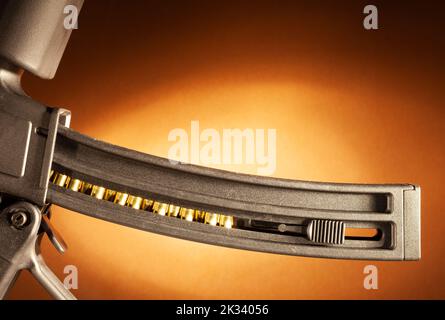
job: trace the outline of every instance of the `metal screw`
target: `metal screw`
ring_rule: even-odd
[[[28,219],[27,215],[25,212],[19,211],[13,213],[10,218],[10,223],[11,221],[12,226],[18,229],[22,228],[26,223]]]

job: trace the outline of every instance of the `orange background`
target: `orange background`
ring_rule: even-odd
[[[72,111],[72,128],[106,141],[160,156],[166,157],[171,144],[166,137],[173,128],[189,129],[191,120],[199,120],[202,128],[277,128],[277,177],[294,179],[360,183],[386,183],[409,182],[422,186],[422,260],[418,262],[376,262],[331,260],[274,255],[211,246],[138,231],[94,219],[59,208],[54,209],[53,222],[71,248],[61,257],[45,239],[42,250],[49,264],[61,279],[64,265],[73,264],[79,269],[79,289],[73,292],[81,299],[110,298],[182,298],[263,299],[338,298],[445,298],[445,263],[442,253],[444,249],[445,211],[444,195],[445,123],[443,8],[433,2],[423,1],[297,1],[131,1],[87,0],[80,15],[79,28],[73,34],[55,79],[48,82],[26,74],[23,86],[31,96],[49,105],[66,107]],[[9,298],[48,298],[46,294],[26,272],[20,277]],[[380,30],[367,32],[362,25],[364,6],[371,2],[378,5]],[[370,263],[378,265],[379,290],[369,291],[363,289],[363,267]],[[216,166],[220,168],[256,174],[253,166]]]

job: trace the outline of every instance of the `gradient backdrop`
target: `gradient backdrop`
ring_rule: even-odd
[[[49,264],[62,279],[64,265],[75,264],[79,271],[79,289],[74,292],[81,299],[112,298],[160,299],[173,298],[269,299],[406,298],[445,298],[445,261],[444,256],[445,205],[443,185],[445,181],[444,32],[443,6],[430,1],[206,1],[135,1],[86,0],[80,16],[79,29],[74,32],[55,79],[48,82],[26,74],[23,86],[31,96],[49,105],[66,107],[72,111],[72,128],[106,141],[166,158],[171,143],[166,138],[173,128],[189,129],[191,120],[199,120],[202,128],[277,128],[277,177],[296,179],[359,183],[416,183],[422,187],[422,260],[418,262],[384,262],[346,261],[283,256],[216,247],[143,232],[97,220],[59,208],[54,209],[53,223],[64,236],[71,249],[61,257],[46,239],[42,250]],[[23,273],[9,298],[48,298],[46,294],[28,273]],[[364,6],[370,3],[378,6],[380,30],[366,32],[362,26]],[[370,263],[377,265],[379,272],[379,291],[363,290],[363,267]],[[233,171],[257,173],[253,166],[218,166]]]

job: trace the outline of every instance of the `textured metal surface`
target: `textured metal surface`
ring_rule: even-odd
[[[131,195],[125,192],[110,189],[84,181],[70,177],[64,174],[59,173],[52,171],[50,181],[54,185],[68,190],[88,195],[98,200],[107,201],[122,206],[130,207],[137,210],[148,211],[161,216],[173,217],[190,221],[209,224],[215,226],[230,228],[233,226],[233,217],[212,212],[208,212],[156,201],[152,199],[143,198],[138,196]]]
[[[51,110],[27,97],[20,88],[20,66],[43,77],[51,77],[55,71],[69,35],[63,28],[63,7],[69,3],[65,1],[24,1],[2,3],[0,26],[4,26],[0,35],[0,55],[9,61],[0,61],[0,118],[10,129],[19,133],[11,143],[19,145],[19,163],[7,163],[0,176],[0,191],[42,205],[49,202],[105,220],[144,230],[191,240],[232,247],[286,254],[338,258],[396,260],[420,258],[420,188],[411,184],[393,185],[361,185],[305,182],[245,175],[174,162],[108,144],[85,136],[68,129],[69,112],[62,110]],[[369,228],[378,230],[380,235],[377,239],[347,237],[344,232],[349,228]],[[18,127],[20,123],[30,123],[32,131],[24,146],[19,138],[24,136]],[[48,189],[50,170],[57,172]],[[70,2],[80,8],[82,1]]]
[[[345,240],[345,228],[344,223],[340,221],[324,220],[314,220],[309,223],[308,230],[309,239],[317,243],[328,244],[343,244]]]
[[[0,131],[1,150],[0,157],[0,193],[5,193],[28,200],[40,205],[45,204],[47,188],[55,143],[57,128],[59,124],[68,125],[70,115],[68,111],[61,109],[52,109],[34,101],[23,93],[20,87],[20,79],[22,72],[15,66],[0,60],[0,124],[2,124]],[[40,134],[39,131],[44,131],[45,135]]]
[[[20,78],[24,69],[43,78],[52,78],[56,71],[71,32],[64,26],[65,6],[73,5],[80,10],[84,0],[5,0],[0,3],[0,143],[2,150],[0,157],[0,193],[27,200],[46,208],[48,202],[101,219],[134,228],[189,240],[237,248],[284,254],[332,258],[392,260],[415,260],[420,258],[420,188],[412,184],[392,185],[366,185],[334,184],[284,180],[244,175],[173,162],[98,141],[68,129],[70,115],[68,111],[48,108],[26,96],[20,85]],[[46,231],[54,245],[61,251],[65,251],[65,244],[36,206],[26,202],[18,202],[2,211],[0,218],[0,298],[4,297],[21,270],[27,268],[54,297],[61,299],[74,298],[47,267],[39,251],[39,229]],[[347,229],[378,229],[378,238],[347,237]]]
[[[0,154],[0,172],[16,177],[22,177],[25,172],[25,168],[27,157],[30,142],[32,123],[28,121],[6,114],[2,114],[0,118],[0,144],[2,147],[2,151]]]
[[[42,220],[42,216],[40,210],[35,206],[26,202],[17,202],[5,208],[0,213],[0,241],[3,245],[0,246],[0,299],[4,298],[15,281],[19,273],[24,269],[28,269],[42,286],[56,299],[75,299],[73,295],[64,286],[48,267],[41,256],[40,249],[40,243],[42,235],[39,231]],[[18,228],[11,225],[11,216],[18,213],[24,214],[28,217],[26,223]]]
[[[11,63],[24,69],[40,77],[49,79],[54,77],[71,33],[71,29],[65,28],[64,23],[66,16],[63,9],[68,5],[74,5],[80,10],[84,0],[2,0],[0,7],[0,56]]]
[[[376,228],[383,234],[378,240],[364,239],[348,239],[316,243],[309,238],[284,233],[280,234],[254,230],[216,228],[208,224],[201,224],[133,208],[124,202],[120,205],[114,201],[105,201],[96,197],[97,191],[86,194],[74,191],[57,183],[50,185],[47,201],[97,218],[144,230],[196,241],[247,249],[287,254],[337,258],[398,260],[419,258],[420,230],[415,223],[406,224],[420,216],[420,209],[417,205],[418,200],[415,195],[420,193],[419,188],[413,185],[370,185],[332,184],[278,179],[239,174],[181,163],[173,163],[166,159],[144,154],[98,141],[63,127],[59,127],[52,169],[75,180],[86,181],[92,185],[138,197],[185,208],[231,216],[235,219],[254,220],[284,224],[289,226],[310,224],[314,220],[337,220],[345,228]],[[411,230],[408,238],[404,230]]]

